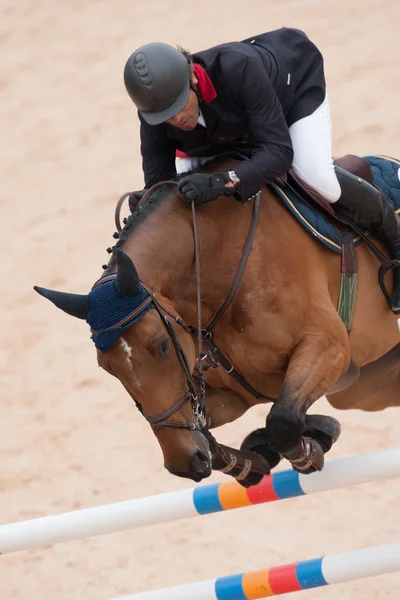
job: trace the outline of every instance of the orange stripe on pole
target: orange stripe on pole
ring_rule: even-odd
[[[275,595],[269,583],[269,569],[265,570],[257,571],[250,573],[244,573],[242,581],[243,592],[248,600],[255,600]]]
[[[220,503],[224,510],[226,510],[248,506],[252,504],[248,496],[246,489],[235,481],[233,482],[220,483],[218,490],[218,496]]]

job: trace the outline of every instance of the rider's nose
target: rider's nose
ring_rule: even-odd
[[[182,113],[178,113],[178,114],[174,116],[171,120],[173,122],[172,124],[179,127],[183,122],[184,121],[184,117]]]

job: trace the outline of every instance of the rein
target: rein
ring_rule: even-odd
[[[160,414],[154,415],[147,415],[141,405],[135,400],[136,405],[145,418],[153,427],[154,434],[164,427],[183,428],[205,432],[207,428],[206,409],[206,388],[205,371],[221,366],[248,392],[257,398],[267,401],[275,400],[256,391],[233,366],[213,341],[213,330],[225,314],[231,305],[241,282],[248,260],[258,221],[260,206],[261,192],[258,192],[254,200],[252,216],[249,229],[233,284],[226,298],[207,327],[203,330],[202,323],[201,296],[200,243],[197,225],[195,203],[191,202],[195,254],[196,293],[197,307],[197,327],[190,326],[180,317],[167,310],[156,298],[153,292],[142,283],[142,286],[150,296],[125,319],[122,324],[126,325],[152,302],[165,327],[174,346],[178,359],[187,381],[188,391],[172,405]],[[195,382],[189,368],[187,358],[179,341],[169,318],[186,331],[197,338],[198,345],[195,369],[199,385],[199,393],[197,393]],[[186,404],[190,399],[192,403],[192,411],[195,417],[195,423],[175,421],[167,421],[171,416]],[[154,191],[165,184],[177,187],[177,182],[171,181],[158,182],[147,190],[137,204],[138,211],[143,206]],[[125,193],[118,202],[115,214],[115,222],[119,233],[121,230],[120,213],[123,202],[131,193]],[[102,277],[93,287],[117,278],[117,272]],[[203,352],[203,343],[207,348],[207,352]]]
[[[160,414],[152,416],[146,414],[140,403],[135,400],[136,405],[145,418],[150,424],[154,425],[153,430],[155,433],[162,427],[175,427],[201,431],[206,426],[205,419],[202,418],[205,413],[199,403],[193,378],[191,374],[186,356],[177,338],[173,327],[167,316],[170,316],[176,320],[172,314],[159,303],[154,294],[142,282],[141,284],[148,294],[147,298],[126,317],[115,325],[114,328],[126,326],[142,313],[151,304],[158,313],[166,329],[175,349],[179,362],[186,377],[188,385],[188,391],[171,406]],[[188,400],[192,400],[192,405],[193,413],[196,417],[196,423],[172,422],[166,420],[170,417],[184,405]],[[100,286],[103,284],[117,279],[117,273],[113,273],[103,277],[94,284],[92,289]],[[91,328],[91,332],[95,334],[99,332]]]

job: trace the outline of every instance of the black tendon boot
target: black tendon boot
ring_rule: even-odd
[[[369,183],[337,166],[334,167],[342,192],[340,199],[332,205],[337,214],[346,217],[362,230],[368,230],[388,247],[391,256],[393,269],[393,292],[391,302],[392,311],[396,314],[400,314],[400,220],[386,196],[379,190]]]

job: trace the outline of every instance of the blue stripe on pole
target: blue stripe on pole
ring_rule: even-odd
[[[199,514],[203,515],[222,511],[224,510],[219,500],[218,494],[219,484],[212,484],[195,488],[193,492],[193,499],[194,505]]]
[[[299,473],[292,470],[290,471],[275,472],[273,475],[272,485],[275,492],[279,499],[291,498],[294,497],[304,495],[304,493],[300,485],[299,480]]]
[[[242,583],[243,578],[243,574],[234,575],[226,577],[218,578],[215,583],[215,590],[216,596],[218,600],[247,600],[247,597],[244,593]]]
[[[297,563],[296,568],[296,575],[299,583],[303,589],[307,589],[311,588],[320,587],[328,584],[323,576],[322,571],[322,564],[323,558],[319,558],[306,561],[301,561]]]

